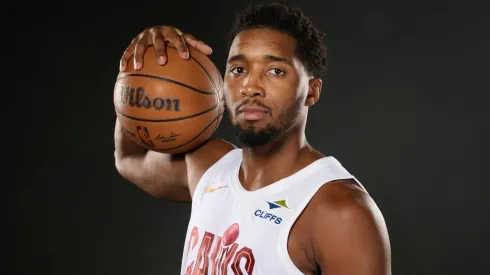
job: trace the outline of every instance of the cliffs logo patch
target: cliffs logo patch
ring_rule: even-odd
[[[284,200],[280,200],[272,202],[266,201],[268,203],[269,207],[269,209],[273,209],[282,207],[284,208],[288,208],[288,209],[290,208],[286,205],[286,201]]]
[[[276,224],[281,224],[282,220],[284,220],[280,217],[274,214],[270,213],[265,210],[260,209],[256,209],[258,210],[255,210],[254,215],[259,218],[272,222]],[[287,205],[285,200],[280,200],[276,201],[272,201],[274,202],[266,201],[270,210],[272,210],[278,208],[285,208],[290,209]]]

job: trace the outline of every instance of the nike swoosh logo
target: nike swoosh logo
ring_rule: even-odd
[[[227,186],[219,186],[215,188],[214,188],[210,186],[208,186],[205,191],[206,193],[210,193],[220,189],[223,188],[229,187]]]

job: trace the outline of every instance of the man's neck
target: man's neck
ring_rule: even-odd
[[[273,183],[283,178],[290,176],[323,156],[323,155],[310,146],[306,139],[304,131],[300,131],[293,133],[288,133],[279,139],[272,143],[264,146],[249,148],[251,147],[242,147],[243,159],[239,176],[242,186],[249,191],[257,190]]]

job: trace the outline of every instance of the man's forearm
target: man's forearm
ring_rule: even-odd
[[[119,120],[116,119],[115,131],[114,135],[115,149],[115,158],[122,158],[129,155],[142,155],[146,154],[147,150],[132,140],[125,131],[125,130],[120,124]]]

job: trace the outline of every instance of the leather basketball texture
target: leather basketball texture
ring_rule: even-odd
[[[157,63],[154,47],[150,46],[144,54],[142,70],[137,71],[133,68],[134,61],[130,58],[126,70],[118,75],[114,89],[114,104],[117,117],[128,135],[137,143],[147,149],[172,154],[177,154],[187,152],[197,147],[212,136],[220,123],[224,110],[224,103],[222,89],[223,80],[217,68],[207,56],[188,46],[190,54],[189,59],[184,59],[179,56],[175,46],[167,45],[167,63],[162,66]]]

